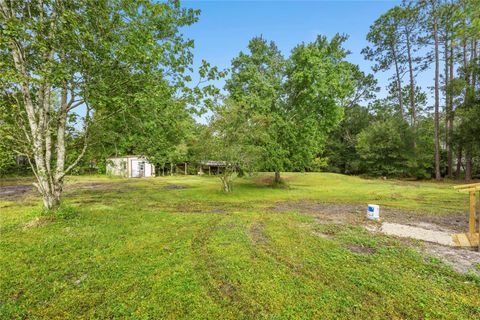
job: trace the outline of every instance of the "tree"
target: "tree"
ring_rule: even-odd
[[[328,133],[338,124],[343,115],[343,107],[354,92],[355,80],[354,73],[358,71],[355,66],[345,61],[348,52],[341,47],[346,36],[336,35],[329,42],[326,37],[320,36],[312,43],[302,43],[294,48],[286,62],[273,42],[269,43],[262,38],[254,38],[249,43],[249,54],[242,53],[232,61],[232,78],[225,83],[231,99],[245,110],[247,117],[246,122],[254,118],[261,123],[264,131],[264,139],[257,141],[262,150],[262,169],[275,171],[275,183],[280,182],[280,172],[284,170],[308,170],[312,168],[315,159],[322,153]]]
[[[123,107],[129,108],[128,100],[139,92],[144,95],[151,93],[149,86],[142,86],[142,83],[160,82],[165,90],[174,92],[183,87],[186,80],[185,73],[192,61],[191,49],[194,42],[182,38],[179,28],[190,25],[197,20],[198,12],[181,8],[178,1],[155,3],[149,0],[137,1],[130,0],[122,1],[62,1],[48,0],[40,2],[31,2],[0,0],[0,30],[1,82],[3,91],[16,100],[13,112],[17,112],[16,129],[12,133],[25,141],[19,152],[28,156],[36,180],[35,184],[42,196],[45,208],[49,210],[56,208],[60,203],[64,178],[79,162],[87,151],[88,131],[92,121],[92,112],[96,113],[93,120],[100,124],[103,118]],[[66,164],[70,150],[66,149],[66,137],[71,117],[77,109],[83,107],[82,117],[77,125],[84,125],[81,131],[82,145],[74,146],[81,150],[76,159]]]
[[[2,176],[12,172],[16,165],[15,156],[16,156],[15,149],[15,145],[19,142],[14,140],[10,133],[12,131],[12,127],[15,120],[12,116],[12,114],[8,112],[14,102],[7,96],[0,95],[0,176]]]
[[[400,7],[394,7],[377,19],[371,27],[366,39],[374,46],[372,47],[368,46],[362,50],[364,57],[368,60],[374,61],[376,63],[373,68],[373,72],[389,70],[393,65],[395,73],[394,78],[398,101],[398,106],[400,114],[403,118],[404,111],[403,100],[402,77],[405,71],[404,64],[406,59],[402,51],[401,44],[401,32],[400,28],[401,24],[402,13]],[[402,21],[409,21],[405,19]]]
[[[369,125],[373,118],[368,107],[360,105],[369,101],[374,98],[379,90],[377,86],[377,82],[372,75],[365,75],[357,66],[353,66],[352,73],[355,91],[347,98],[347,102],[344,108],[344,116],[341,122],[330,134],[327,140],[324,157],[328,164],[328,169],[347,174],[353,174],[360,173],[362,169],[360,159],[355,147],[357,143],[357,135],[365,128]]]
[[[327,170],[347,174],[357,174],[362,173],[364,169],[363,162],[360,158],[356,148],[357,144],[357,138],[359,133],[371,124],[373,117],[370,113],[368,108],[356,104],[345,109],[345,114],[343,119],[339,126],[330,134],[327,143],[324,157],[326,157],[328,162]]]
[[[456,11],[458,11],[458,3],[447,3],[442,4],[439,8],[440,34],[441,42],[443,42],[444,50],[444,87],[443,89],[445,101],[445,144],[447,155],[447,176],[452,179],[453,175],[453,153],[452,142],[453,128],[454,110],[451,84],[454,80],[454,65],[455,61],[454,56],[454,32],[455,28],[458,23],[458,19],[456,19]]]
[[[427,55],[422,56],[418,52],[425,46],[427,37],[422,27],[424,23],[420,6],[416,5],[410,1],[404,0],[395,12],[398,16],[400,27],[399,41],[402,45],[401,49],[405,56],[405,59],[407,63],[409,80],[408,92],[410,107],[411,125],[414,131],[416,130],[418,107],[418,103],[415,99],[417,95],[415,90],[417,88],[415,80],[416,73],[423,71],[428,67],[429,61],[429,56]]]
[[[258,141],[264,139],[265,132],[262,127],[263,116],[251,116],[248,114],[249,110],[238,104],[231,99],[227,99],[223,104],[220,104],[213,109],[214,113],[212,117],[209,125],[204,132],[203,139],[203,148],[202,153],[203,159],[213,159],[223,162],[224,166],[223,170],[219,175],[222,185],[223,192],[231,192],[233,189],[233,176],[241,170],[241,172],[252,172],[259,166],[261,157],[261,150]]]
[[[249,117],[262,119],[266,138],[259,142],[262,149],[263,169],[275,172],[275,181],[280,183],[280,172],[286,169],[288,164],[288,148],[285,137],[287,123],[285,118],[284,105],[282,101],[283,85],[285,74],[285,60],[274,42],[269,43],[261,37],[255,37],[248,42],[249,53],[242,53],[232,60],[231,78],[226,81],[225,88],[234,102],[243,108]]]
[[[292,130],[291,135],[293,139],[290,143],[290,154],[293,169],[302,171],[310,167],[313,159],[323,152],[328,134],[339,124],[343,117],[343,108],[349,105],[349,99],[355,91],[357,67],[344,60],[349,52],[341,47],[346,39],[344,35],[336,35],[329,41],[325,36],[318,36],[314,42],[306,44],[300,44],[293,49],[288,62],[286,87],[286,108]]]
[[[439,50],[440,42],[440,37],[439,32],[440,26],[439,19],[440,15],[439,10],[439,0],[426,0],[421,2],[426,18],[426,32],[428,32],[433,42],[433,54],[435,66],[434,69],[435,76],[434,77],[434,130],[435,152],[435,179],[441,180],[440,161],[440,106],[439,95],[440,85],[439,81],[440,77],[439,73],[440,71],[440,54]]]
[[[407,163],[412,156],[409,144],[412,138],[407,124],[404,120],[397,117],[392,117],[384,121],[378,121],[373,123],[362,131],[358,136],[357,151],[365,163],[365,169],[370,174],[378,176],[408,176],[408,170]]]

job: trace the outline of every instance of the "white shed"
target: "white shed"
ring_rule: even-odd
[[[118,176],[133,178],[136,177],[150,177],[155,175],[155,166],[147,161],[149,160],[142,156],[134,156],[130,156],[112,157],[107,159],[107,163],[106,170],[107,174]]]

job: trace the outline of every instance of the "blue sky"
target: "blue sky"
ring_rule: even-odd
[[[344,46],[352,53],[347,59],[351,62],[359,65],[362,70],[367,73],[372,73],[370,62],[365,60],[360,52],[368,44],[366,38],[369,28],[378,17],[401,1],[390,0],[364,1],[359,0],[315,1],[267,1],[221,1],[191,0],[182,2],[183,6],[200,9],[201,14],[198,22],[191,26],[186,27],[182,31],[187,38],[194,39],[195,43],[194,53],[195,59],[195,67],[199,66],[202,58],[222,69],[229,67],[232,59],[238,55],[241,50],[245,51],[248,42],[252,37],[262,35],[265,39],[274,41],[286,57],[290,51],[297,43],[313,41],[319,33],[330,38],[337,33],[343,33],[350,36]],[[417,77],[417,83],[427,91],[430,104],[432,103],[432,92],[427,88],[433,84],[432,69]],[[385,88],[394,71],[374,74],[382,90],[379,97],[385,96]],[[205,116],[196,119],[202,122],[206,122]],[[223,88],[224,80],[215,84]]]
[[[201,13],[199,22],[185,29],[183,34],[195,40],[195,46],[194,50],[196,65],[203,59],[221,68],[228,68],[232,59],[239,54],[240,50],[245,50],[248,42],[252,37],[261,35],[268,40],[274,40],[286,57],[295,45],[302,42],[312,42],[319,33],[330,38],[337,33],[345,33],[350,37],[344,46],[352,52],[348,59],[351,62],[359,65],[363,71],[371,73],[371,62],[365,61],[360,52],[367,45],[366,36],[372,23],[382,14],[401,1],[388,0],[380,1],[204,1],[183,1],[184,6],[200,9]],[[382,88],[386,86],[391,73],[375,75]]]

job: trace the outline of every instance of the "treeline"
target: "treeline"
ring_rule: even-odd
[[[231,75],[226,84],[227,97],[212,118],[210,129],[214,138],[228,144],[221,148],[222,143],[217,141],[215,151],[229,155],[230,163],[255,163],[257,170],[276,172],[277,183],[280,171],[328,171],[376,176],[415,178],[453,178],[469,180],[480,172],[480,135],[479,58],[477,43],[480,33],[480,2],[476,0],[454,2],[432,0],[404,3],[394,7],[378,18],[371,27],[367,37],[369,45],[361,51],[366,59],[373,62],[373,73],[385,72],[391,75],[385,98],[378,98],[377,82],[373,78],[360,72],[358,68],[345,60],[349,53],[341,47],[346,37],[338,35],[328,41],[321,36],[313,43],[302,43],[292,50],[289,57],[284,58],[274,43],[257,37],[250,41],[247,52],[241,52],[232,62]],[[433,75],[431,82],[426,84],[417,80],[422,74]],[[237,131],[231,132],[232,122],[235,118]],[[240,148],[242,144],[250,147],[249,152]],[[229,154],[235,148],[239,155]],[[246,157],[255,154],[259,157]]]
[[[90,2],[67,3],[51,1],[40,3],[7,2],[1,12],[0,45],[1,70],[0,117],[0,174],[24,172],[18,166],[30,165],[46,198],[60,198],[64,175],[103,171],[107,157],[140,153],[164,170],[177,163],[211,160],[225,161],[228,165],[222,178],[225,190],[232,186],[230,180],[238,171],[274,171],[275,183],[281,183],[281,171],[328,171],[376,176],[415,178],[454,178],[470,180],[480,173],[480,71],[478,43],[480,36],[480,0],[404,2],[386,12],[375,21],[366,37],[369,45],[361,52],[373,65],[373,73],[384,72],[390,75],[390,81],[380,99],[376,77],[364,73],[348,60],[349,52],[343,47],[348,36],[338,34],[330,39],[320,35],[310,43],[299,43],[285,56],[272,41],[259,37],[252,38],[245,49],[233,59],[229,70],[222,71],[203,62],[199,70],[193,70],[193,40],[183,38],[179,30],[197,22],[199,11],[182,8],[178,1],[140,3],[130,0],[115,6],[108,1],[102,0],[95,10]],[[209,82],[226,76],[223,93]],[[194,118],[204,115],[209,115],[207,124],[199,124]],[[418,80],[432,74],[431,83]]]
[[[327,149],[328,169],[343,173],[414,177],[423,178],[433,177],[437,179],[444,177],[469,180],[479,173],[480,140],[479,63],[478,40],[480,36],[480,2],[476,0],[452,1],[427,0],[415,2],[404,1],[401,5],[392,8],[376,20],[367,36],[369,44],[362,52],[366,58],[374,63],[373,71],[389,72],[391,81],[386,98],[373,101],[366,106],[345,109],[346,116],[339,127],[330,138]],[[421,73],[433,74],[432,82],[425,87],[417,80]]]

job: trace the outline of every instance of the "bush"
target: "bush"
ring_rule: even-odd
[[[356,147],[360,157],[364,160],[365,172],[375,176],[404,176],[408,175],[407,164],[412,157],[410,149],[408,145],[412,138],[407,125],[403,120],[395,118],[391,118],[387,120],[375,122],[370,126],[363,130],[358,136],[358,142]]]

